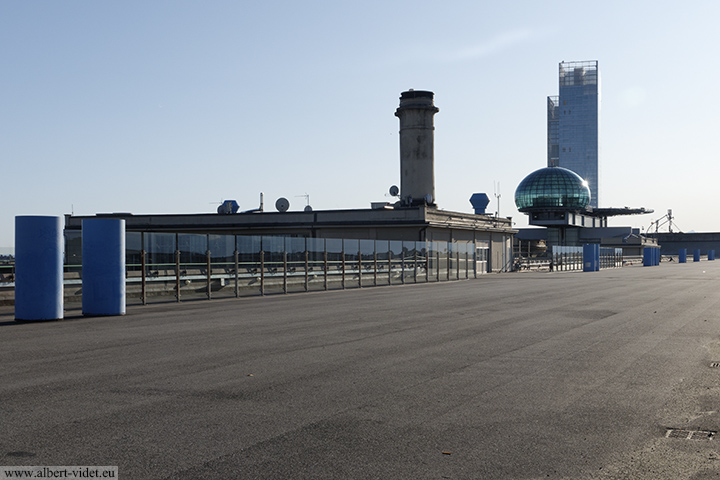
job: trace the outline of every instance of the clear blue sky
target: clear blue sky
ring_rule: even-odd
[[[475,192],[487,192],[491,198],[499,183],[501,216],[512,216],[520,228],[528,223],[514,208],[514,189],[527,174],[546,165],[546,96],[556,94],[559,61],[599,60],[601,75],[601,205],[655,208],[655,214],[614,220],[614,224],[646,227],[672,207],[678,226],[685,231],[720,231],[720,224],[711,208],[718,202],[720,99],[718,59],[720,2],[578,1],[303,1],[44,1],[6,0],[0,3],[0,150],[2,181],[0,247],[13,246],[15,215],[93,214],[99,212],[170,213],[214,212],[222,199],[236,199],[243,210],[257,208],[261,191],[270,210],[279,196],[288,197],[293,211],[303,209],[307,193],[314,209],[367,208],[372,201],[386,201],[388,187],[399,182],[398,121],[394,115],[400,93],[410,88],[432,90],[440,111],[435,117],[436,199],[442,209],[470,212],[469,196]]]

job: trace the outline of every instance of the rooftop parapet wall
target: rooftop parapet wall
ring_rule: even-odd
[[[257,213],[225,215],[212,214],[170,215],[142,215],[118,214],[112,216],[125,219],[127,232],[163,232],[236,234],[247,235],[285,235],[319,237],[406,239],[423,240],[426,228],[482,232],[497,232],[507,235],[514,233],[511,219],[478,214],[447,211],[425,206],[410,208],[314,211],[310,212]],[[83,219],[96,217],[82,217],[66,216],[66,231],[79,231]]]
[[[680,249],[686,248],[689,251],[700,249],[702,255],[707,255],[709,250],[715,250],[720,252],[720,232],[708,232],[704,233],[660,233],[656,235],[661,248],[661,254],[666,255],[677,255]]]

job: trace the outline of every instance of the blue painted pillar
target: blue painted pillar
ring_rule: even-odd
[[[678,253],[679,257],[679,263],[686,263],[687,261],[687,249],[679,249]]]
[[[63,319],[63,255],[64,243],[62,218],[53,216],[16,216],[15,221],[15,319],[19,321],[48,320]]]
[[[693,258],[694,262],[699,262],[700,260],[700,249],[695,249],[694,252]]]
[[[708,251],[708,260],[711,261],[715,260],[715,251],[716,250],[712,249]]]
[[[643,266],[652,266],[652,248],[650,247],[643,247]]]
[[[84,315],[101,316],[124,315],[126,312],[125,259],[125,219],[112,219],[94,218],[82,220],[82,309]]]
[[[599,245],[595,244],[584,244],[583,247],[583,272],[599,271]]]
[[[661,257],[660,248],[656,248],[654,249],[655,261],[655,266],[659,266],[661,261]]]

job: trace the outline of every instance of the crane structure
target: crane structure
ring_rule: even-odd
[[[673,218],[672,209],[668,209],[667,214],[664,216],[656,220],[651,222],[647,231],[649,235],[652,231],[654,225],[654,233],[656,237],[659,232],[661,226],[668,225],[668,233],[673,233],[673,224],[676,228],[679,234],[683,232],[677,228],[677,224],[674,224],[674,216]]]

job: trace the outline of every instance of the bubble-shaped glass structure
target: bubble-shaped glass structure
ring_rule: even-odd
[[[536,210],[563,210],[576,211],[586,209],[590,203],[591,195],[588,183],[573,171],[560,167],[546,167],[531,173],[520,183],[515,192],[515,203],[519,211],[524,212]]]

